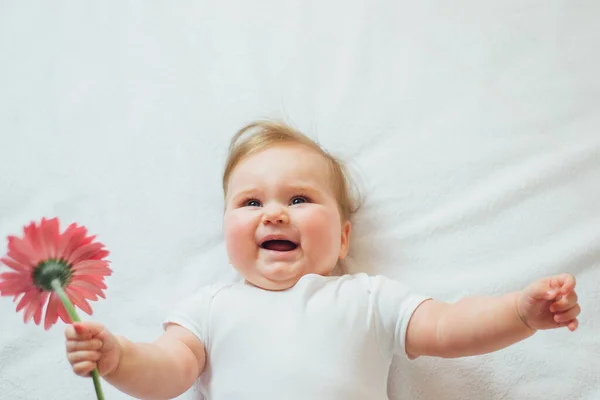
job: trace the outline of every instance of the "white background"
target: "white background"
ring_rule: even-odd
[[[93,319],[134,340],[151,341],[161,333],[161,320],[174,305],[200,285],[235,276],[227,264],[221,233],[222,198],[220,178],[229,138],[245,123],[264,117],[284,119],[349,161],[364,191],[365,206],[355,218],[351,270],[386,274],[438,299],[453,301],[468,295],[495,295],[518,289],[541,276],[567,271],[576,275],[583,312],[579,331],[545,331],[508,349],[490,355],[454,360],[420,359],[411,363],[398,358],[390,374],[389,398],[422,400],[529,399],[567,398],[591,400],[600,398],[600,77],[600,5],[593,1],[290,1],[150,1],[2,1],[0,9],[0,237],[19,233],[28,221],[58,215],[64,226],[74,221],[87,226],[109,248],[114,274],[108,280],[107,299],[94,303]],[[94,399],[92,381],[74,376],[65,358],[62,322],[47,332],[31,323],[25,325],[10,298],[0,298],[0,399]],[[129,398],[103,383],[107,399]]]

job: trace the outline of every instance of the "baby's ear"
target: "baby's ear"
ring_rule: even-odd
[[[351,228],[351,224],[350,221],[346,221],[343,225],[342,227],[341,238],[341,244],[340,248],[339,259],[344,259],[348,253],[349,248]]]

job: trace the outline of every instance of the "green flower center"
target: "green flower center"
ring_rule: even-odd
[[[45,291],[52,291],[52,280],[57,279],[60,283],[62,288],[63,287],[67,286],[72,274],[70,266],[62,260],[49,259],[40,263],[33,271],[33,281],[36,286]]]

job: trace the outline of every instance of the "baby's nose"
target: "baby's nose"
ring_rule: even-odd
[[[271,206],[269,207],[264,207],[263,222],[264,223],[287,224],[289,221],[289,217],[284,207],[280,206]]]

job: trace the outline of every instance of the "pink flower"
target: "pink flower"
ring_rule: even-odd
[[[33,222],[24,228],[24,236],[20,238],[8,236],[8,252],[0,261],[13,271],[0,273],[0,296],[14,296],[14,302],[21,297],[15,311],[24,310],[24,323],[29,322],[32,318],[38,326],[43,316],[43,308],[47,304],[44,321],[44,329],[48,330],[60,318],[66,323],[73,323],[72,319],[50,283],[56,279],[72,303],[90,316],[93,310],[87,300],[95,301],[100,297],[105,298],[103,291],[106,287],[103,279],[112,273],[105,258],[109,253],[101,243],[94,242],[95,236],[88,236],[86,227],[71,224],[63,233],[59,233],[59,222],[57,218],[47,220],[43,218],[38,226]]]

